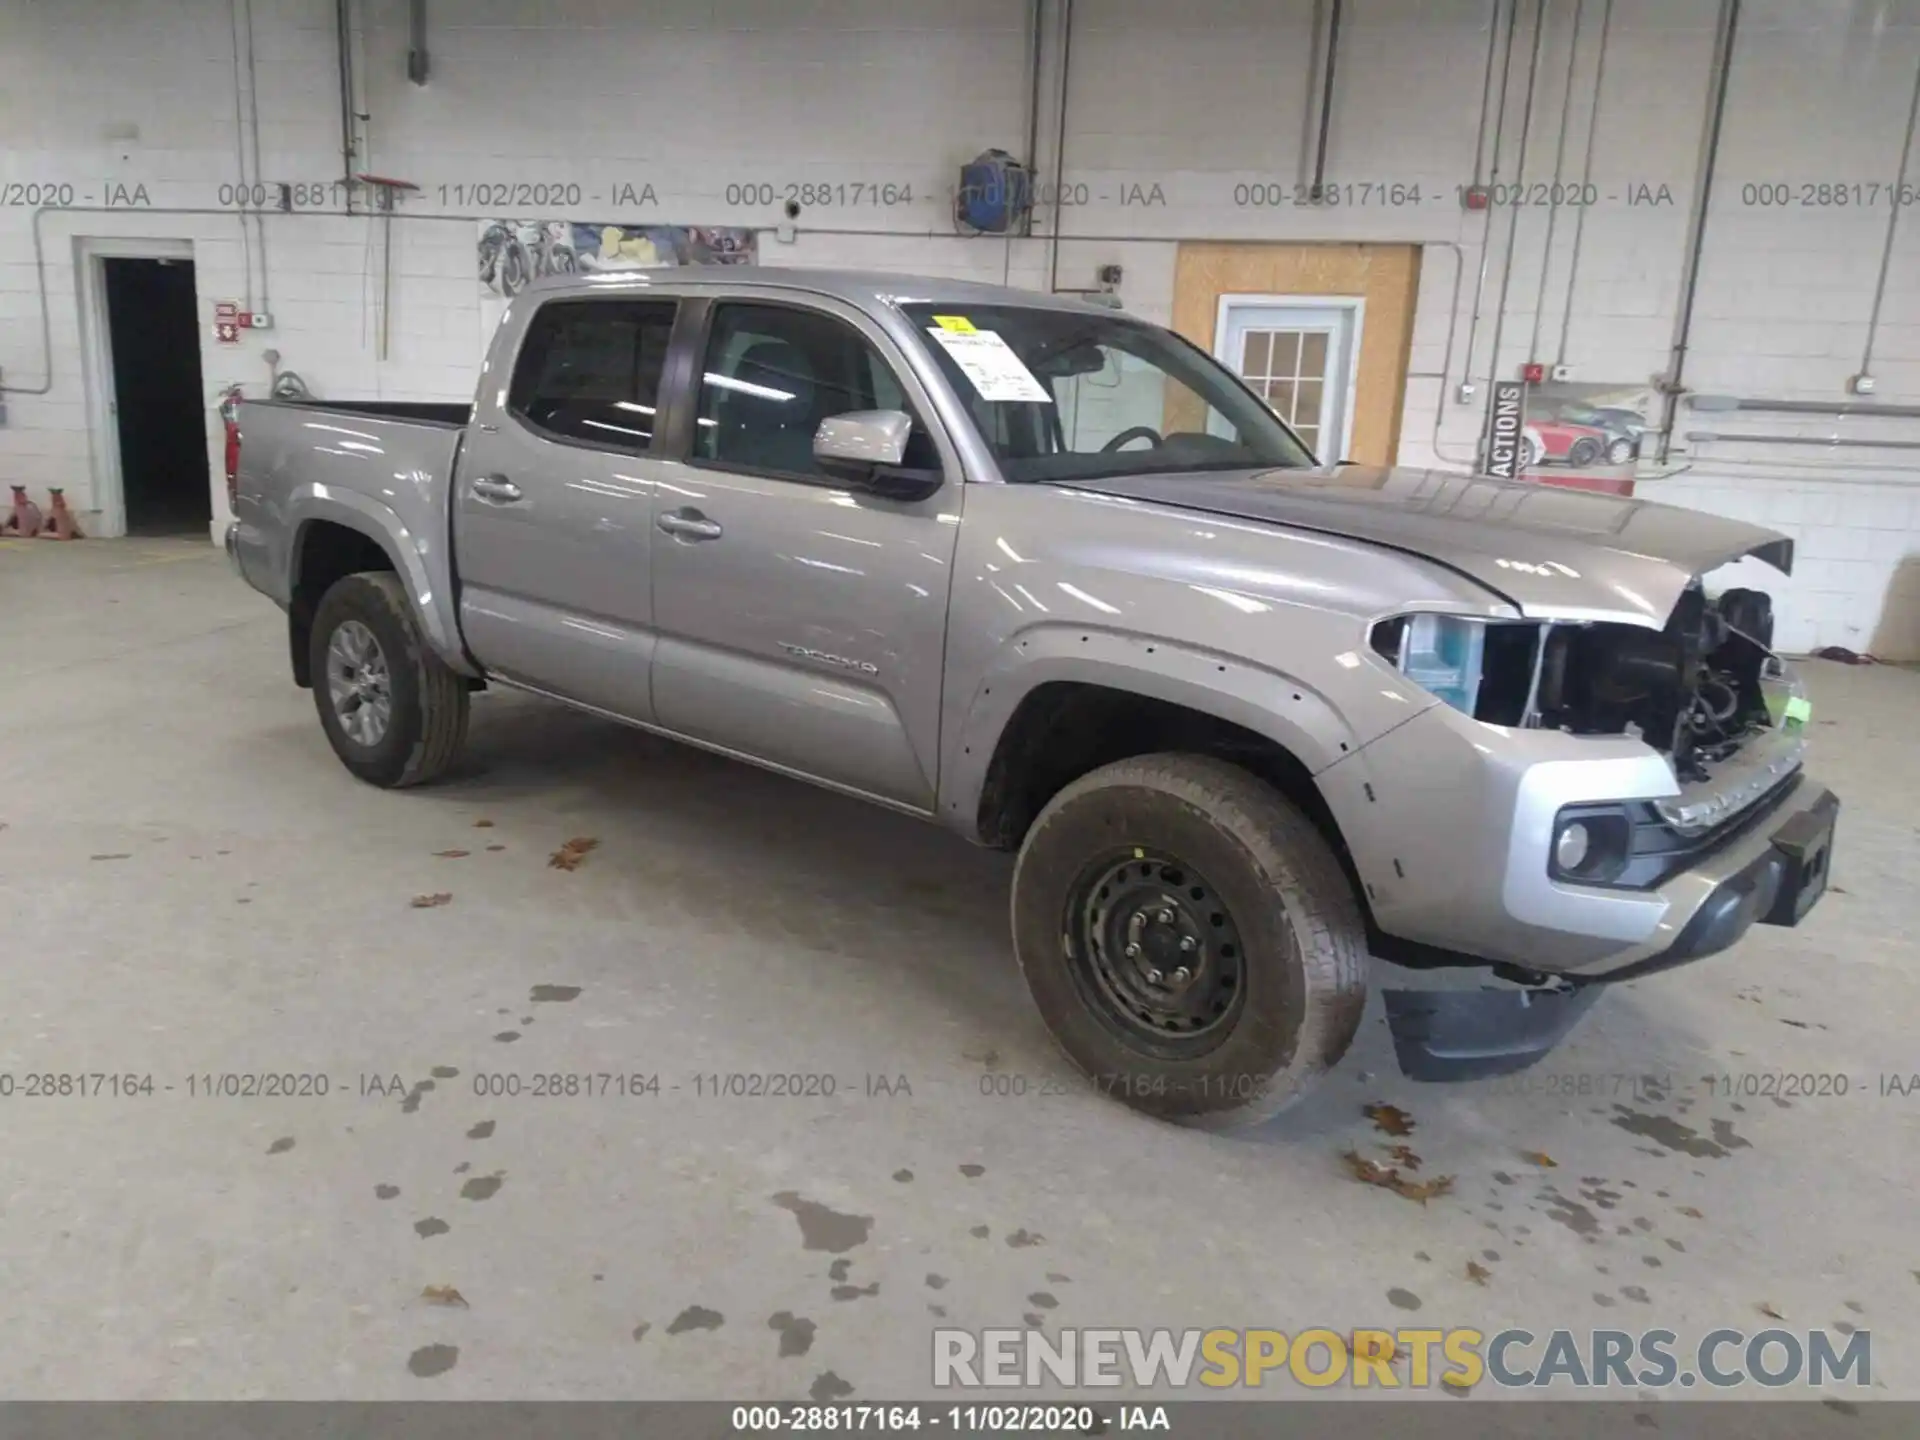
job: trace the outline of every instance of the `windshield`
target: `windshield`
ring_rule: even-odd
[[[1170,332],[1126,318],[1023,306],[950,304],[904,306],[1009,482],[1074,481],[1167,471],[1206,471],[1261,467],[1311,468],[1315,458],[1271,410],[1218,363]]]

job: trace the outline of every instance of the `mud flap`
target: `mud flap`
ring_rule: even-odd
[[[1561,990],[1486,989],[1464,990],[1384,990],[1383,999],[1398,1063],[1407,1078],[1420,1082],[1455,1082],[1499,1076],[1528,1068],[1553,1049],[1598,998],[1604,986],[1586,986]]]

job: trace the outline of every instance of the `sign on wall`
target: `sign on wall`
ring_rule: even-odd
[[[1486,473],[1502,479],[1516,479],[1523,465],[1522,445],[1525,420],[1526,387],[1523,381],[1494,381],[1492,388],[1486,466]]]
[[[1625,495],[1633,494],[1633,477],[1644,452],[1652,451],[1648,435],[1654,396],[1644,383],[1546,382],[1529,387],[1525,398],[1520,450],[1520,473],[1525,478],[1548,484]]]
[[[496,219],[480,221],[477,244],[478,276],[487,292],[508,299],[535,278],[556,274],[589,273],[708,264],[753,264],[757,255],[756,233],[751,228],[597,224],[570,221]]]
[[[214,335],[217,342],[225,344],[237,344],[239,340],[240,320],[239,302],[230,300],[215,301],[214,310]]]

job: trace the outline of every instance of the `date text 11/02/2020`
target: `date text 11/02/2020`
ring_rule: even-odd
[[[1058,1101],[1086,1094],[1112,1099],[1160,1091],[1149,1077],[1036,1075],[994,1070],[963,1079],[876,1072],[841,1073],[797,1070],[704,1071],[673,1075],[644,1070],[478,1071],[465,1085],[478,1097],[540,1100],[649,1099],[677,1096],[698,1100],[880,1101],[912,1097],[920,1091],[961,1089],[994,1100]],[[411,1079],[399,1072],[360,1072],[342,1077],[323,1071],[196,1071],[167,1077],[150,1071],[62,1070],[0,1072],[0,1100],[137,1100],[176,1094],[189,1099],[269,1100],[347,1098],[376,1101],[409,1096],[460,1076],[457,1067],[435,1066],[428,1076]],[[1566,1099],[1658,1100],[1680,1093],[1730,1100],[1769,1098],[1787,1105],[1796,1101],[1920,1100],[1920,1071],[1867,1072],[1781,1070],[1704,1073],[1684,1079],[1659,1074],[1526,1072],[1485,1081],[1488,1095]]]

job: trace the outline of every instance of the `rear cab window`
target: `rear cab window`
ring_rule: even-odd
[[[653,444],[661,385],[676,309],[675,302],[583,299],[549,301],[534,315],[516,361],[506,407],[517,419],[548,438],[608,449],[647,451]]]

